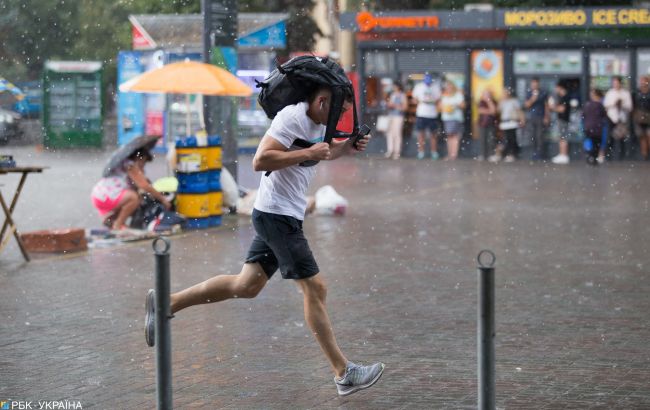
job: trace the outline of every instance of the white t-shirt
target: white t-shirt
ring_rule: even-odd
[[[500,130],[506,130],[517,129],[519,125],[521,106],[519,102],[516,98],[512,97],[507,99],[503,100],[499,103],[499,108],[501,120],[500,125]]]
[[[444,121],[463,121],[463,112],[460,107],[460,106],[464,101],[463,93],[457,92],[452,95],[443,95],[441,99],[441,111],[442,109],[441,119]]]
[[[315,167],[302,167],[298,165],[294,165],[273,172],[268,176],[262,175],[254,206],[259,211],[293,217],[303,221],[306,209],[306,193],[309,185],[315,173]],[[302,102],[297,104],[288,106],[282,109],[273,120],[266,134],[281,143],[285,148],[290,148],[296,139],[302,139],[313,143],[322,142],[325,136],[326,126],[317,124],[307,116],[308,103]]]
[[[603,104],[607,111],[607,114],[610,120],[615,123],[624,123],[628,121],[628,117],[632,109],[632,101],[630,92],[625,89],[621,89],[617,90],[613,88],[608,90],[604,97]],[[620,107],[616,104],[618,100],[622,101]]]
[[[432,118],[436,118],[438,115],[436,104],[440,98],[441,94],[439,86],[434,83],[428,86],[422,82],[415,85],[412,96],[418,100],[416,111],[416,117]]]

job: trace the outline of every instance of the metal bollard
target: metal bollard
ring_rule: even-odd
[[[152,246],[155,253],[155,299],[156,321],[155,334],[156,356],[156,374],[157,410],[169,410],[173,408],[172,401],[172,377],[171,354],[171,330],[169,322],[171,318],[170,309],[170,256],[168,252],[170,247],[170,243],[166,238],[158,237],[153,242]]]
[[[478,255],[478,323],[477,327],[478,363],[478,410],[495,410],[495,350],[494,346],[495,332],[495,323],[494,300],[495,293],[494,286],[494,265],[496,258],[493,252],[489,250],[482,250]],[[482,256],[486,254],[491,255],[491,261],[487,264],[483,263]]]

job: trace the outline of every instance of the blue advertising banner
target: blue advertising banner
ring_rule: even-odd
[[[118,142],[120,146],[125,144],[137,136],[144,135],[145,130],[144,95],[139,93],[127,93],[121,92],[118,87],[117,102]],[[141,61],[141,52],[137,51],[121,51],[118,53],[117,76],[117,83],[121,84],[129,80],[145,71]]]
[[[241,37],[238,41],[238,46],[241,48],[279,48],[281,49],[286,48],[286,25],[284,21],[280,21],[280,22],[253,32],[247,34]]]

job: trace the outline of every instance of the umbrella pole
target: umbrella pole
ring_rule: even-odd
[[[186,117],[186,135],[189,137],[191,134],[191,119],[190,114],[191,116],[190,107],[190,98],[189,94],[186,94],[186,108],[187,112]]]

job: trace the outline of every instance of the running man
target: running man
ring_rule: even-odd
[[[352,139],[323,143],[333,93],[327,87],[316,90],[303,102],[283,108],[277,115],[259,145],[253,161],[254,171],[273,171],[262,176],[251,220],[257,234],[251,245],[241,272],[236,275],[219,275],[170,296],[171,313],[175,314],[181,310],[195,305],[218,302],[233,298],[255,298],[279,267],[283,279],[295,280],[303,294],[305,319],[334,371],[334,380],[339,395],[347,395],[371,386],[380,378],[384,369],[383,362],[367,366],[358,365],[348,361],[338,346],[326,308],[326,284],[303,233],[302,224],[306,209],[306,191],[316,171],[315,166],[307,167],[298,164],[311,160],[333,160],[345,155],[366,150],[370,135],[360,139],[355,149]],[[148,346],[154,346],[155,307],[153,290],[149,290],[146,300],[145,336]],[[308,148],[295,150],[290,148],[297,139],[306,140],[315,144]],[[352,95],[347,95],[343,108],[343,113],[352,107]]]

